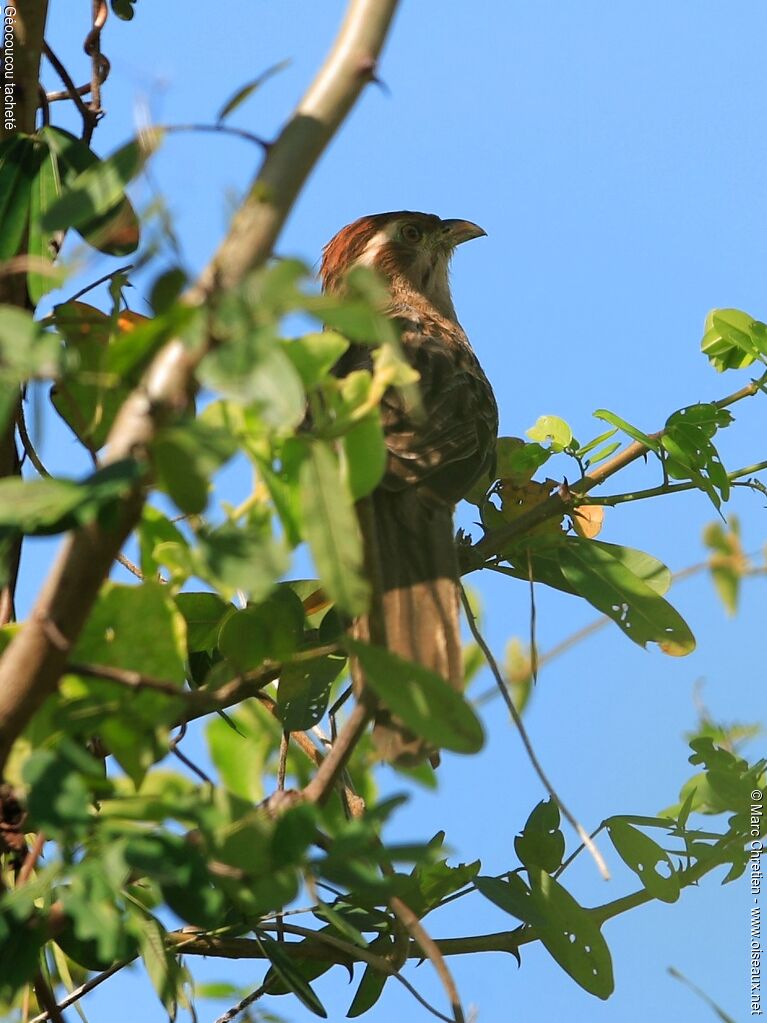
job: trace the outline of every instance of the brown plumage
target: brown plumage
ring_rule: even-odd
[[[372,604],[383,620],[372,624],[367,616],[354,624],[358,636],[384,635],[388,648],[400,656],[432,669],[458,690],[463,686],[459,617],[459,577],[452,523],[454,506],[482,476],[488,477],[493,463],[498,421],[493,391],[456,316],[449,287],[449,263],[456,245],[486,233],[470,222],[405,211],[364,217],[341,230],[324,248],[321,272],[324,291],[341,292],[345,273],[355,265],[371,266],[387,279],[392,297],[387,311],[401,326],[401,340],[407,359],[419,373],[420,407],[407,402],[401,391],[388,390],[380,406],[389,455],[385,477],[372,496],[366,527],[375,529],[375,542],[366,545],[380,554],[377,574],[383,591]],[[373,739],[383,760],[416,763],[435,752],[383,709],[377,713]],[[353,344],[336,367],[340,375],[371,366],[369,347]]]

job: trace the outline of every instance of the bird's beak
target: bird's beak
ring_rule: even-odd
[[[470,240],[484,236],[488,233],[476,224],[467,220],[455,219],[443,220],[443,228],[454,246]]]

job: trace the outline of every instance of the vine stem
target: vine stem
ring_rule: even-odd
[[[588,849],[600,873],[605,880],[609,880],[610,874],[603,857],[585,829],[564,804],[542,767],[518,712],[510,695],[505,681],[491,650],[481,634],[464,588],[461,586],[461,598],[471,633],[482,651],[523,743],[529,759],[535,771],[544,787],[557,804],[562,814],[574,829]]]

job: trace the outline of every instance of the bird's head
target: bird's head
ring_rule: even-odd
[[[449,288],[449,263],[455,247],[463,242],[486,235],[485,231],[470,221],[455,219],[443,220],[434,215],[407,211],[399,211],[363,217],[340,230],[323,250],[321,273],[324,290],[332,293],[341,290],[345,274],[355,266],[365,266],[375,269],[388,280],[395,303],[417,304],[424,299],[440,313],[452,319],[456,319]]]

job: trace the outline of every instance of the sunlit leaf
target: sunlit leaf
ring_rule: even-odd
[[[418,736],[441,748],[468,754],[477,752],[483,747],[484,737],[481,723],[468,702],[440,676],[421,665],[406,661],[388,650],[347,639],[346,644],[359,662],[365,674],[366,682],[380,700]]]

